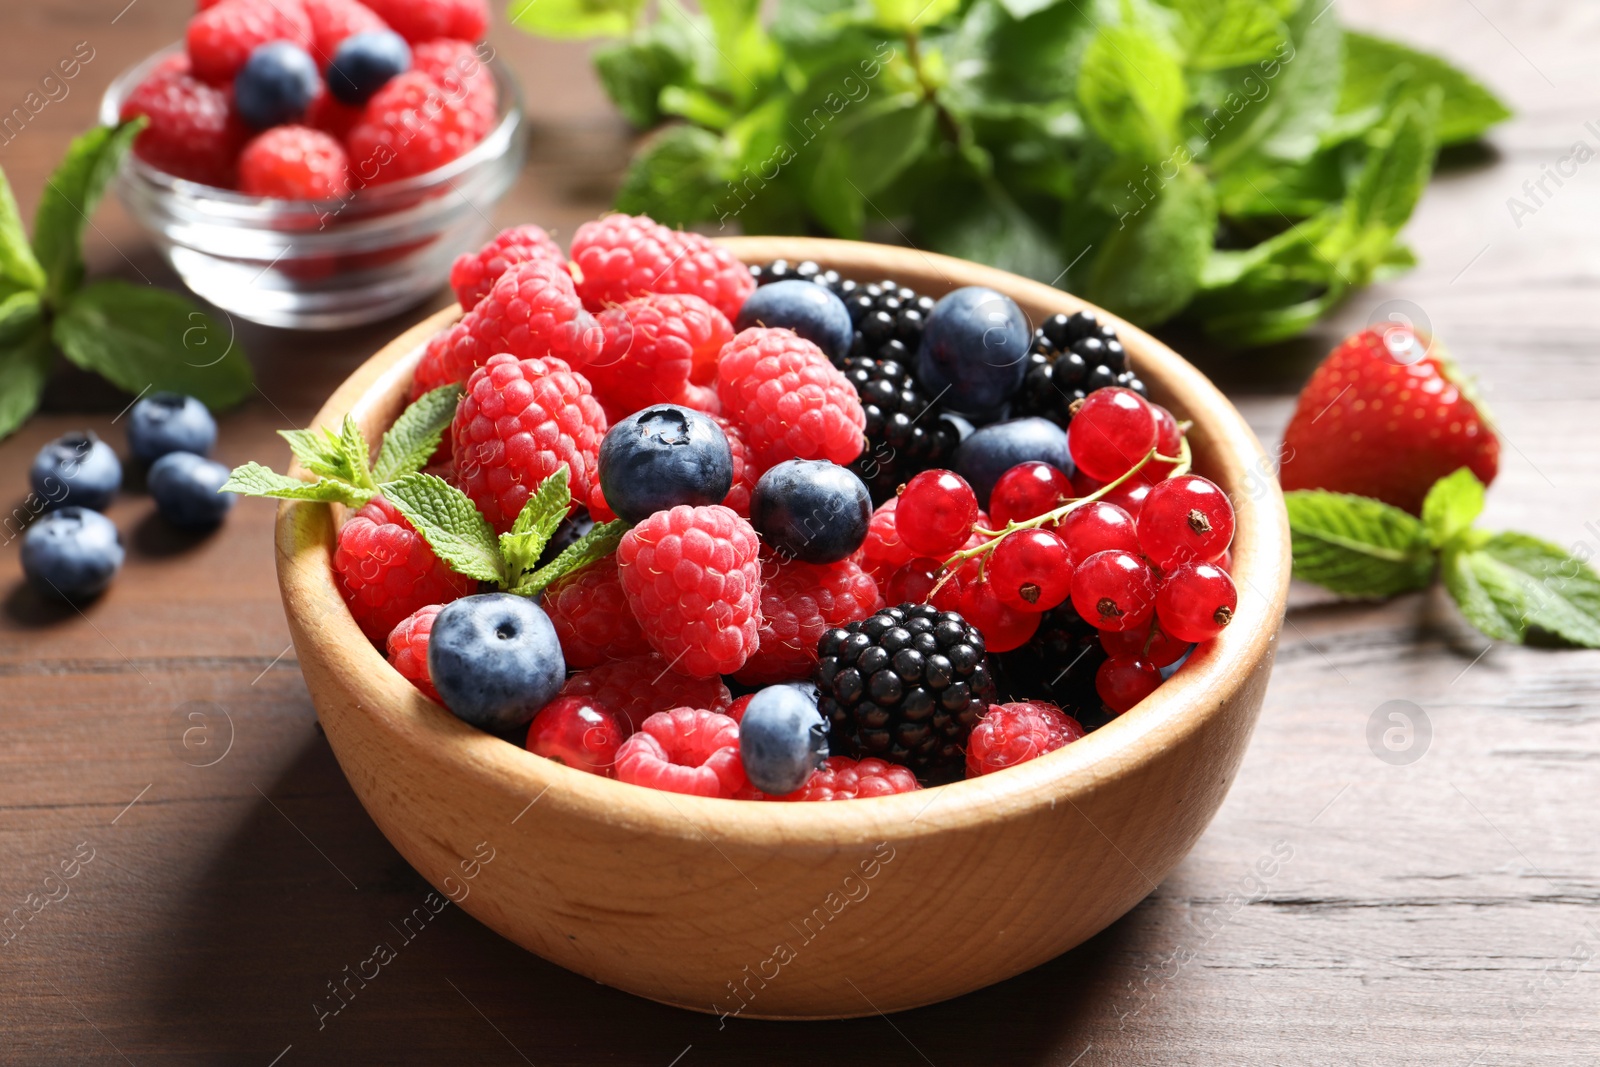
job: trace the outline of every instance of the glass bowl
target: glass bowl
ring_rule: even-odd
[[[520,90],[502,66],[491,59],[486,63],[499,89],[499,122],[478,145],[451,163],[420,175],[355,191],[342,200],[294,201],[255,197],[174,177],[128,153],[114,184],[124,207],[152,234],[159,251],[193,292],[232,315],[265,325],[307,329],[336,329],[380,320],[421,302],[444,286],[453,259],[487,239],[493,207],[513,183],[525,157],[527,137]],[[125,99],[159,62],[182,49],[174,44],[121,73],[110,85],[101,102],[100,121],[115,125]]]

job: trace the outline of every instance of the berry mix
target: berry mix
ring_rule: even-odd
[[[353,189],[422,174],[459,157],[483,139],[497,123],[497,89],[476,48],[488,25],[486,0],[201,0],[187,30],[185,52],[165,58],[123,103],[122,120],[143,116],[148,124],[134,142],[134,153],[151,165],[178,178],[258,196],[303,200],[343,199]]]
[[[311,486],[249,465],[229,487],[270,495],[363,502],[337,533],[336,580],[357,622],[403,676],[464,720],[572,767],[642,786],[721,798],[804,801],[887,795],[1006,769],[1072,742],[1147,697],[1188,652],[1229,625],[1237,599],[1228,564],[1234,511],[1220,488],[1191,472],[1183,423],[1146,398],[1112,329],[1087,312],[1053,318],[1035,332],[1013,300],[988,288],[962,288],[936,301],[888,281],[863,286],[809,263],[747,267],[705,237],[615,214],[579,227],[567,255],[537,226],[516,227],[456,262],[450,278],[466,315],[427,344],[415,371],[412,406],[387,436],[370,471],[365,446],[338,461],[333,431],[290,435],[298,457],[323,478]],[[398,440],[432,419],[433,435]]]

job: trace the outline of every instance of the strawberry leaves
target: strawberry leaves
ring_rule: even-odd
[[[1484,507],[1485,486],[1464,467],[1436,481],[1423,502],[1421,520],[1400,509],[1370,498],[1311,489],[1284,494],[1290,518],[1294,576],[1348,597],[1381,598],[1428,587],[1438,575],[1468,622],[1491,638],[1522,644],[1537,639],[1591,648],[1600,647],[1600,576],[1583,561],[1558,546],[1522,533],[1481,531],[1472,525]]]

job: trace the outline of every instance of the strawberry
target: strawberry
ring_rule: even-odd
[[[1418,515],[1429,488],[1441,477],[1466,466],[1487,486],[1497,474],[1500,444],[1487,415],[1438,344],[1399,326],[1362,331],[1345,339],[1315,371],[1302,393],[1285,435],[1280,480],[1283,490],[1321,489],[1375,498]]]

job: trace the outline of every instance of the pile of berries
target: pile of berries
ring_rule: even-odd
[[[164,58],[123,103],[122,120],[143,116],[149,124],[135,139],[134,152],[149,164],[176,177],[259,196],[303,200],[340,199],[357,189],[422,174],[457,158],[482,140],[497,122],[497,89],[477,50],[489,21],[486,0],[202,0],[187,29],[185,52]]]
[[[1227,558],[1235,518],[1226,494],[1191,472],[1182,424],[1125,383],[1086,390],[1063,419],[1005,416],[1021,402],[1034,334],[1015,303],[995,290],[963,288],[933,303],[885,282],[860,287],[809,264],[748,269],[713,242],[636,217],[614,215],[579,227],[567,255],[539,227],[516,227],[456,263],[450,278],[466,314],[428,344],[415,369],[414,398],[460,383],[453,421],[431,468],[505,538],[528,537],[525,510],[563,470],[572,501],[562,537],[580,547],[606,535],[616,547],[558,575],[533,598],[478,592],[385,497],[376,496],[341,529],[334,567],[355,618],[402,674],[463,719],[573,767],[639,785],[720,798],[828,800],[891,794],[1004,769],[1068,744],[1146,697],[1193,645],[1219,635],[1237,606]],[[970,416],[965,438],[929,454],[878,503],[857,465],[893,392],[922,390]],[[850,295],[894,301],[907,331],[867,351]],[[1074,332],[1096,325],[1075,315]]]

